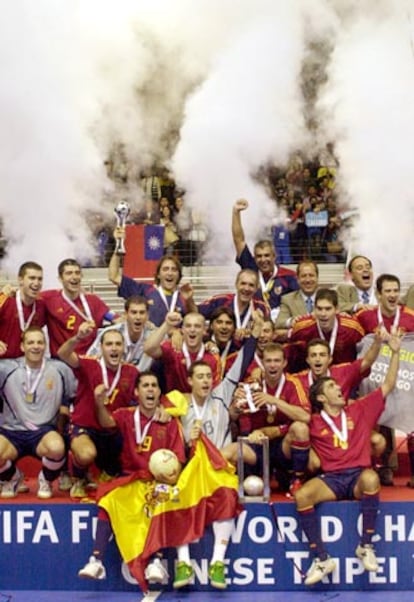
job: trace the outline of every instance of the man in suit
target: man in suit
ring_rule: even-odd
[[[339,307],[339,311],[352,314],[365,307],[377,305],[373,283],[373,269],[371,260],[363,255],[356,255],[350,261],[347,268],[351,278],[352,284],[343,283],[338,285],[337,288]]]
[[[299,286],[299,290],[288,293],[282,296],[280,311],[275,323],[277,341],[286,341],[288,331],[300,317],[312,313],[315,301],[315,295],[318,284],[319,271],[316,262],[306,259],[298,264],[296,272]]]

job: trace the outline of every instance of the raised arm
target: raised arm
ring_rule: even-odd
[[[241,212],[248,208],[248,201],[244,199],[239,199],[234,203],[232,213],[232,234],[234,246],[236,251],[237,257],[239,257],[246,245],[246,241],[241,219]]]
[[[96,324],[92,321],[86,321],[80,324],[77,334],[64,342],[60,347],[57,352],[60,359],[66,363],[73,368],[79,367],[79,357],[75,350],[78,343],[85,338],[87,338],[94,329]]]
[[[403,334],[396,329],[393,328],[390,336],[388,342],[388,344],[391,350],[391,357],[387,373],[383,383],[381,387],[382,392],[385,397],[393,390],[396,384],[398,374],[401,343],[401,341]]]
[[[363,373],[371,367],[377,358],[380,351],[382,345],[385,341],[382,331],[379,330],[375,332],[372,344],[370,345],[362,359],[360,370],[361,373]]]
[[[114,284],[119,287],[121,283],[122,277],[121,260],[121,256],[114,252],[111,257],[108,268],[108,277],[110,281]],[[125,227],[117,226],[114,230],[113,234],[115,241],[125,239]]]
[[[146,340],[144,344],[144,352],[155,360],[162,356],[162,349],[161,345],[167,336],[180,326],[183,318],[179,312],[168,312],[165,320],[161,326],[152,332],[152,333]]]

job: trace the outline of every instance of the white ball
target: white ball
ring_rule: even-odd
[[[157,450],[151,454],[149,462],[149,469],[151,473],[158,482],[170,484],[175,484],[177,481],[181,471],[181,465],[175,453],[168,449],[164,448]]]
[[[246,495],[253,496],[258,496],[263,495],[264,489],[264,483],[261,477],[254,475],[250,475],[244,479],[243,485],[244,491]]]

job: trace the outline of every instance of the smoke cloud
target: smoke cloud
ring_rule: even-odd
[[[244,218],[249,243],[268,229],[271,221],[285,219],[255,176],[265,163],[285,166],[291,153],[299,149],[311,157],[333,139],[340,164],[339,199],[360,211],[349,249],[372,256],[377,271],[404,269],[413,210],[409,145],[413,138],[414,0],[327,0],[276,2],[272,0],[124,0],[120,4],[110,0],[44,0],[40,3],[18,0],[7,6],[7,17],[1,20],[2,92],[0,99],[0,160],[2,232],[9,239],[8,254],[1,267],[13,275],[21,262],[32,259],[44,265],[47,283],[54,279],[57,263],[66,256],[76,256],[85,261],[95,254],[86,217],[102,211],[111,219],[115,200],[126,197],[135,208],[143,203],[139,181],[141,172],[156,164],[168,164],[179,185],[187,191],[188,204],[202,212],[210,229],[209,260],[221,262],[232,261],[234,255],[230,232],[231,207],[236,198],[247,198],[251,204]],[[119,186],[108,179],[103,163],[117,144],[128,159],[128,183]],[[304,96],[304,86],[313,85],[313,95]]]

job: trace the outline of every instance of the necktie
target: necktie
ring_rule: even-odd
[[[368,304],[369,302],[370,295],[369,295],[368,291],[363,291],[362,294],[362,300],[363,304]]]
[[[305,302],[307,310],[308,313],[312,313],[313,309],[313,301],[311,297],[306,297]]]

